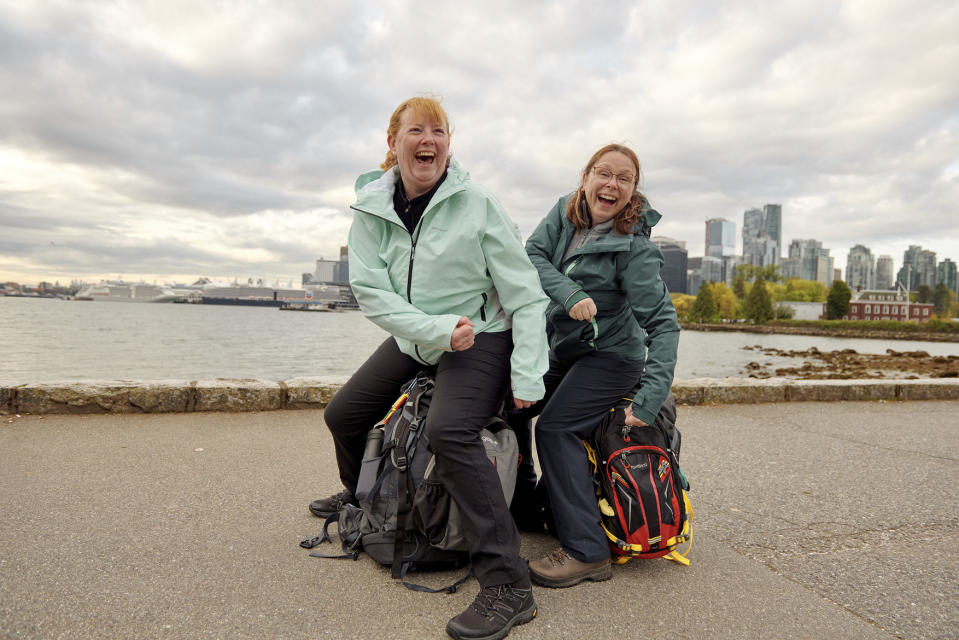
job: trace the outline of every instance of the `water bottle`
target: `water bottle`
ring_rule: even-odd
[[[368,433],[367,439],[363,456],[363,460],[367,460],[374,459],[380,456],[382,447],[382,443],[384,435],[384,430],[381,428],[373,428]]]

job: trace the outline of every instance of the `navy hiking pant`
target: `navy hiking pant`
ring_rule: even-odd
[[[444,353],[435,367],[435,388],[425,426],[439,477],[457,504],[464,519],[472,567],[482,587],[515,582],[528,574],[527,562],[519,557],[520,537],[508,509],[497,473],[489,461],[480,438],[480,431],[499,408],[508,385],[509,361],[512,350],[512,333],[508,331],[476,334],[473,346],[466,350]],[[325,410],[324,419],[332,434],[341,480],[346,488],[355,493],[367,433],[374,424],[385,416],[401,391],[401,387],[426,366],[400,351],[394,339],[389,337],[335,395]]]
[[[596,562],[610,557],[608,542],[601,525],[601,519],[583,440],[591,436],[606,412],[634,389],[642,374],[645,360],[630,360],[613,353],[591,352],[570,363],[559,362],[551,351],[549,372],[543,377],[546,388],[545,403],[535,427],[535,440],[542,474],[548,493],[557,533],[561,544],[573,557],[583,562]]]

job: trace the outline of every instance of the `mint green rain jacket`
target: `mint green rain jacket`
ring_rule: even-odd
[[[548,367],[544,313],[548,302],[516,228],[498,201],[484,188],[470,181],[468,173],[452,160],[447,177],[432,198],[411,236],[393,208],[393,194],[398,175],[395,170],[370,172],[357,178],[353,220],[348,240],[350,284],[365,316],[394,336],[401,351],[425,364],[435,364],[444,351],[449,351],[452,332],[462,315],[472,320],[476,333],[512,330],[511,378],[515,397],[532,401],[543,399],[545,391],[542,378]]]
[[[525,243],[527,252],[539,273],[542,286],[552,301],[547,311],[547,326],[551,349],[560,361],[570,362],[593,350],[615,353],[630,359],[647,359],[641,386],[633,401],[633,415],[651,425],[671,387],[676,362],[680,327],[667,289],[660,276],[663,259],[661,251],[649,239],[651,229],[662,217],[657,211],[648,208],[632,234],[624,236],[612,231],[576,250],[564,261],[563,256],[576,230],[565,216],[571,194],[560,199]],[[570,318],[569,311],[576,303],[591,297],[597,306],[595,325]]]

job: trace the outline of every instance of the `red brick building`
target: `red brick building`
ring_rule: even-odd
[[[850,302],[848,314],[843,316],[843,320],[869,320],[916,321],[920,322],[928,320],[933,314],[934,305],[930,303],[919,303],[909,302],[905,294],[900,291],[862,291],[853,293],[853,297]]]

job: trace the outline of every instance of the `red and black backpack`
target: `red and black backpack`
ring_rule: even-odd
[[[688,566],[688,547],[681,553],[676,547],[692,540],[692,509],[687,494],[689,484],[678,463],[681,438],[675,426],[675,399],[669,394],[654,424],[646,427],[629,427],[625,425],[625,402],[609,411],[594,433],[592,442],[585,442],[597,487],[597,498],[602,516],[602,525],[609,541],[614,563],[624,563],[633,558],[652,558],[665,557]]]

